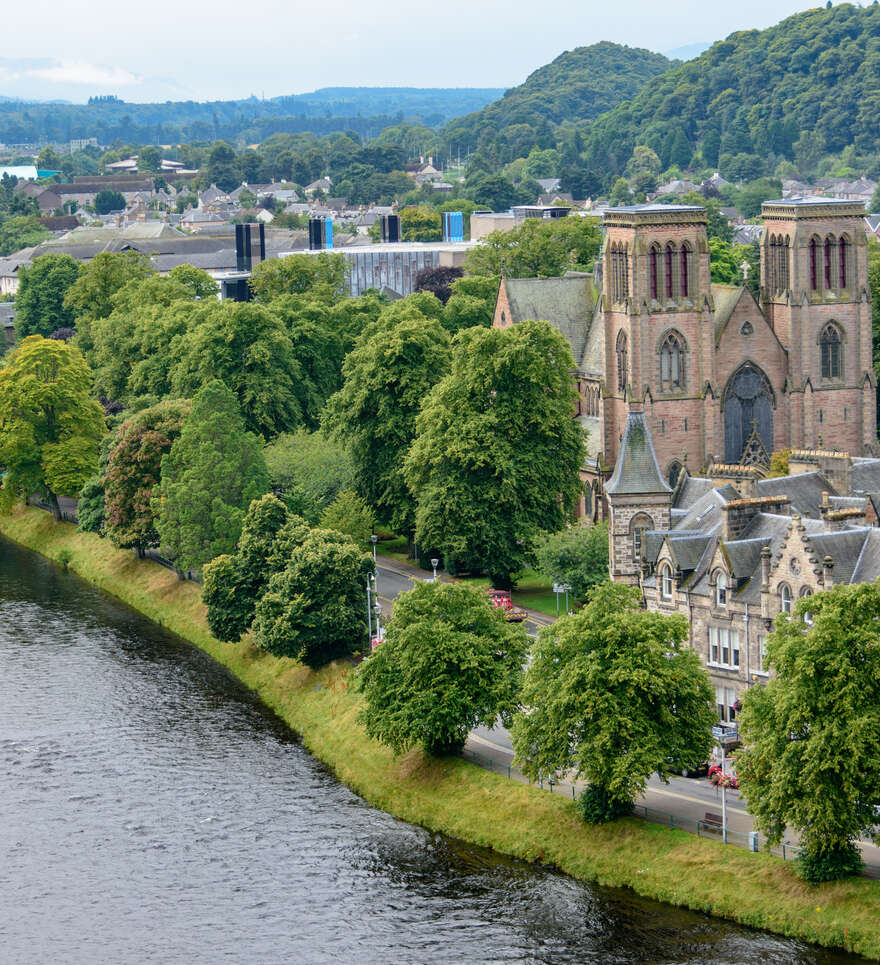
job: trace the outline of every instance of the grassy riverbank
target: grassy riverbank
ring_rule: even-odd
[[[457,759],[431,761],[416,751],[396,760],[386,749],[367,739],[357,721],[358,701],[350,686],[350,667],[339,663],[314,674],[291,660],[270,657],[248,641],[234,646],[213,640],[207,628],[198,585],[179,581],[172,572],[113,548],[108,541],[78,532],[69,524],[54,524],[47,512],[20,508],[11,516],[0,516],[0,534],[55,560],[66,550],[71,570],[212,655],[252,689],[301,736],[305,745],[365,800],[405,820],[526,860],[547,862],[580,879],[630,888],[639,894],[829,946],[839,946],[880,960],[880,882],[861,878],[811,889],[794,876],[791,866],[769,855],[750,853],[633,819],[594,829],[580,823],[565,799],[511,781]]]

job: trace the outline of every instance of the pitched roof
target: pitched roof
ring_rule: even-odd
[[[527,320],[546,320],[561,332],[569,342],[575,363],[579,363],[586,345],[596,301],[596,293],[591,276],[578,275],[571,277],[545,278],[507,278],[502,281],[508,299],[511,322],[516,323]]]
[[[868,527],[857,529],[809,535],[809,542],[820,563],[826,555],[831,557],[834,562],[833,578],[835,583],[850,583],[861,555],[865,540],[870,532]]]
[[[819,471],[814,472],[757,480],[758,495],[762,497],[784,495],[790,498],[792,511],[813,519],[819,519],[823,492],[827,492],[831,495],[837,495],[837,491]]]
[[[658,465],[650,433],[643,412],[639,411],[630,411],[628,416],[620,451],[613,475],[606,487],[606,493],[613,495],[658,494],[668,494],[672,491],[663,478]]]
[[[872,458],[857,458],[852,459],[851,487],[854,492],[861,493],[876,492],[880,491],[880,459]]]

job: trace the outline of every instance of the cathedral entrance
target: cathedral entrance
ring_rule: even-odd
[[[774,396],[769,381],[763,371],[750,362],[745,362],[734,374],[729,381],[722,400],[724,425],[725,462],[729,464],[757,464],[768,465],[773,448],[773,418]]]

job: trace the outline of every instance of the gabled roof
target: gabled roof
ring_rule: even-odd
[[[802,516],[819,520],[821,513],[822,493],[827,492],[831,495],[837,495],[837,491],[819,471],[814,472],[757,480],[758,495],[762,497],[784,495],[789,497],[792,511],[798,513]]]
[[[859,559],[851,577],[851,583],[874,582],[880,575],[880,530],[871,527],[866,536]]]
[[[713,489],[713,480],[708,478],[694,477],[687,475],[678,493],[674,508],[681,510],[687,510],[694,505],[695,502]]]
[[[854,492],[861,493],[876,492],[880,491],[880,459],[872,458],[857,458],[852,459],[851,487]]]
[[[825,556],[830,556],[834,562],[833,577],[834,583],[850,583],[860,559],[865,541],[872,529],[865,528],[810,535],[809,542],[820,564]]]
[[[508,299],[511,322],[515,324],[527,320],[546,320],[564,335],[570,344],[575,364],[579,363],[585,348],[597,299],[592,277],[583,274],[571,277],[543,278],[505,278],[502,282]]]
[[[608,495],[664,494],[671,494],[671,489],[664,480],[658,465],[650,433],[643,412],[639,411],[629,411],[623,438],[613,476],[605,488]]]

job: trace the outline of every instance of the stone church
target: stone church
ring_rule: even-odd
[[[771,452],[786,448],[809,450],[836,449],[857,457],[873,454],[876,441],[876,411],[872,356],[871,299],[867,276],[867,244],[862,203],[836,199],[810,198],[764,203],[759,300],[746,286],[711,283],[705,208],[685,205],[639,205],[609,209],[604,216],[604,249],[593,273],[546,279],[501,279],[493,324],[500,328],[531,318],[548,320],[567,336],[574,358],[579,396],[577,416],[588,436],[584,514],[595,519],[607,514],[606,485],[617,460],[629,412],[635,407],[644,417],[665,483],[674,487],[683,467],[694,473],[707,466],[768,465]]]

